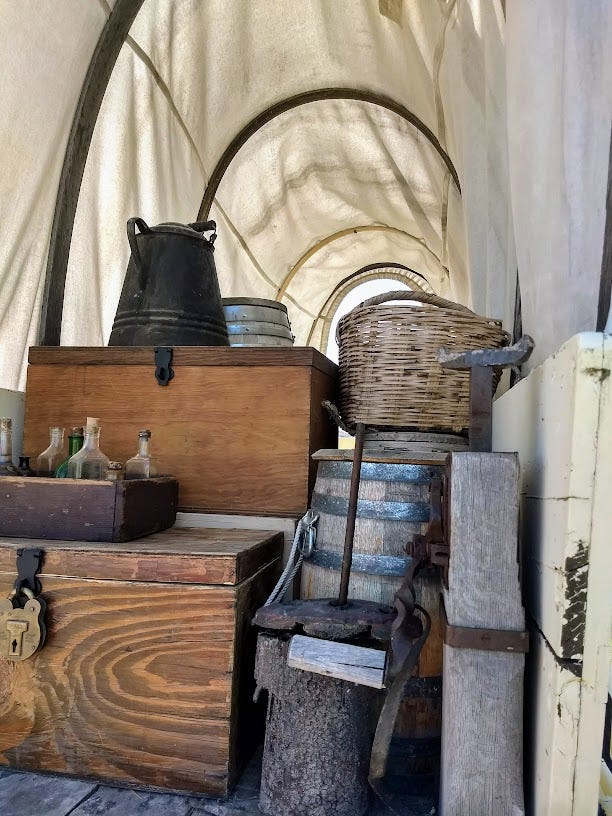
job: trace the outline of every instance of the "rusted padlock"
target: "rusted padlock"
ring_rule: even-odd
[[[35,598],[33,593],[29,588],[23,587],[19,594],[23,594],[27,599],[23,607],[14,605],[18,597],[14,589],[10,597],[0,602],[0,656],[13,661],[21,661],[29,658],[43,645],[46,635],[46,629],[44,619],[46,604],[42,597]]]

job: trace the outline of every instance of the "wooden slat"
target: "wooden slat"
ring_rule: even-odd
[[[601,449],[600,394],[609,370],[602,357],[602,335],[587,333],[573,337],[560,350],[494,403],[494,439],[496,450],[518,450],[521,464],[521,543],[523,550],[526,607],[559,658],[581,660],[586,620],[587,578],[589,571],[593,495],[595,487],[596,460]]]
[[[198,800],[190,797],[112,788],[106,786],[95,791],[81,804],[74,810],[70,812],[70,816],[130,816],[190,816],[193,806],[198,804]]]
[[[191,583],[207,585],[233,585],[245,580],[264,564],[279,558],[283,544],[283,534],[271,531],[231,530],[174,528],[146,538],[121,544],[92,542],[28,540],[0,537],[0,574],[12,576],[16,574],[16,549],[24,547],[41,547],[44,551],[41,579],[57,576],[105,580],[147,581],[171,583]]]
[[[443,744],[441,790],[441,810],[445,816],[481,816],[494,813],[498,816],[518,816],[524,812],[522,774],[522,719],[524,655],[461,649],[444,645]],[[514,454],[451,453],[449,521],[451,554],[449,572],[449,588],[444,594],[448,623],[457,626],[522,631],[525,625],[518,579],[517,545],[518,537],[518,462]]]
[[[74,779],[63,779],[47,776],[27,774],[10,774],[0,779],[0,812],[5,816],[33,816],[33,814],[44,814],[44,816],[66,816],[73,813],[75,807],[97,788],[95,783]]]
[[[312,347],[251,348],[199,346],[174,346],[172,366],[266,366],[300,366],[313,367],[332,377],[337,375],[337,365],[316,349]],[[150,346],[73,347],[67,346],[34,346],[29,349],[29,363],[37,365],[148,365],[154,372],[154,347]]]
[[[581,668],[579,662],[558,660],[535,625],[530,630],[530,640],[531,646],[526,691],[526,720],[529,724],[529,737],[526,743],[526,788],[530,805],[530,812],[539,816],[582,816],[573,808],[578,729],[577,725],[580,715],[581,681],[580,676]],[[597,807],[581,812],[595,815]],[[595,765],[595,773],[599,771],[599,765]]]
[[[386,656],[384,651],[337,642],[295,635],[291,640],[286,664],[290,667],[379,689],[384,688],[383,679]]]

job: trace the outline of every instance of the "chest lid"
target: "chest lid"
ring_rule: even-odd
[[[213,585],[236,585],[249,578],[262,567],[280,557],[284,537],[280,532],[238,529],[193,528],[173,528],[147,537],[123,543],[64,541],[0,537],[0,573],[15,575],[17,550],[23,548],[41,548],[44,553],[40,577],[64,577],[90,579]]]

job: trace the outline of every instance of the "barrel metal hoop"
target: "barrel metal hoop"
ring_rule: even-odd
[[[389,520],[417,522],[424,523],[430,520],[430,508],[427,502],[413,502],[407,503],[359,499],[357,506],[357,518],[363,518]],[[312,508],[318,512],[336,516],[347,516],[348,508],[348,499],[341,497],[322,494],[314,491],[311,504]]]
[[[413,562],[412,557],[406,557],[386,555],[373,555],[353,553],[351,568],[352,572],[359,572],[373,575],[390,576],[404,576],[409,567]],[[336,552],[316,547],[307,562],[321,567],[339,571],[342,566],[342,555]]]
[[[431,466],[408,464],[388,464],[372,462],[363,462],[361,468],[361,481],[383,481],[422,484],[429,484],[434,477],[441,474],[444,468]],[[318,475],[324,478],[350,479],[352,468],[352,461],[318,461]]]

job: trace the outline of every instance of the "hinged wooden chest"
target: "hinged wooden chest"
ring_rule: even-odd
[[[148,786],[220,795],[227,793],[251,747],[261,738],[263,725],[251,700],[253,691],[254,635],[249,624],[255,609],[264,602],[277,577],[283,535],[258,531],[178,528],[124,544],[0,539],[0,597],[7,597],[16,577],[16,549],[29,546],[42,547],[45,553],[40,578],[48,608],[46,645],[31,658],[17,663],[0,657],[0,762],[15,768],[71,774],[123,784]]]
[[[173,349],[174,378],[165,387],[157,383],[153,347],[107,348],[34,347],[30,349],[26,394],[24,450],[34,456],[48,444],[50,426],[70,427],[83,424],[88,414],[101,418],[101,449],[112,459],[123,461],[135,454],[138,430],[151,428],[153,455],[159,458],[164,473],[179,479],[179,510],[285,516],[300,516],[306,511],[316,475],[316,465],[309,459],[312,451],[337,446],[337,429],[321,405],[322,400],[336,398],[337,366],[313,348],[238,348],[178,347]]]

